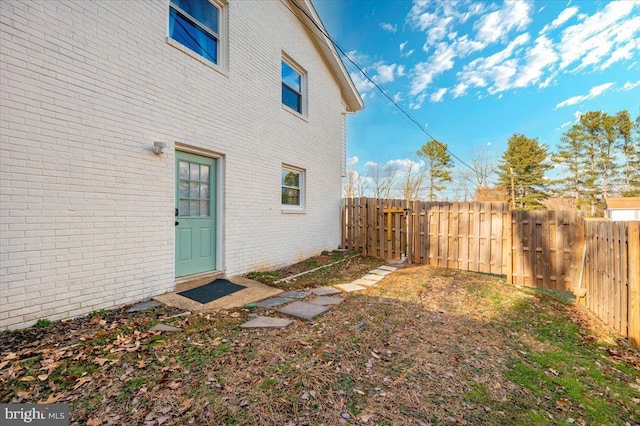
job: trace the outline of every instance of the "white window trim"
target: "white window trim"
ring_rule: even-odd
[[[282,171],[289,171],[294,172],[299,174],[299,181],[300,201],[300,205],[292,205],[282,204],[281,200],[282,213],[305,213],[306,197],[306,170],[301,168],[285,164],[282,164],[281,168],[280,177],[280,193],[282,192],[282,188],[283,184],[282,179]]]
[[[301,76],[301,113],[295,110],[286,105],[282,102],[282,96],[281,91],[283,82],[281,77],[280,80],[280,101],[283,109],[295,115],[296,116],[306,120],[308,115],[307,100],[307,85],[308,79],[306,70],[298,64],[289,56],[286,53],[282,52],[281,62],[284,62]],[[282,66],[280,62],[280,70]]]
[[[228,2],[220,0],[207,0],[219,9],[219,31],[217,35],[218,41],[217,45],[218,47],[218,65],[202,56],[170,37],[170,16],[171,0],[168,0],[166,34],[166,43],[195,59],[207,66],[227,76],[228,66]]]

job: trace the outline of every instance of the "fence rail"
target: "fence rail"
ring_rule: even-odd
[[[580,299],[589,310],[621,334],[628,336],[636,346],[640,345],[640,222],[619,222],[585,219],[581,211],[509,211],[507,203],[485,202],[469,202],[451,203],[361,198],[344,199],[342,247],[386,259],[406,259],[409,263],[422,264],[502,275],[512,284],[555,290],[574,291],[581,287],[587,290],[585,297]]]

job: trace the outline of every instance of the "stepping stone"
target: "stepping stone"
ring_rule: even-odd
[[[147,309],[153,308],[157,307],[161,305],[160,303],[153,300],[149,300],[151,301],[142,302],[135,305],[130,308],[125,312],[129,313],[143,311]]]
[[[376,282],[381,280],[385,277],[384,276],[373,274],[370,273],[363,276],[361,279],[372,281],[376,281]]]
[[[293,301],[293,299],[289,298],[280,297],[276,298],[273,298],[262,301],[255,304],[257,306],[263,308],[269,308],[279,306],[286,303]]]
[[[288,327],[293,321],[286,319],[277,318],[261,316],[259,316],[241,325],[241,328],[273,328],[280,329]]]
[[[390,267],[400,268],[404,268],[405,266],[405,264],[401,262],[391,262],[386,265]]]
[[[156,325],[150,328],[149,331],[173,332],[179,331],[183,330],[180,328],[171,326],[163,324],[156,324]]]
[[[302,299],[306,297],[311,293],[307,292],[303,292],[289,291],[291,292],[287,292],[279,294],[279,297],[283,298],[287,298]]]
[[[383,266],[380,266],[376,269],[379,269],[392,272],[398,269],[398,268],[391,266],[385,265],[381,265]]]
[[[309,303],[321,306],[337,305],[341,303],[346,299],[338,297],[322,296],[318,296],[311,300]]]
[[[340,284],[333,286],[347,293],[352,292],[364,290],[366,287],[361,286],[357,284],[351,283],[347,283],[349,284]]]
[[[343,293],[340,291],[333,287],[330,287],[326,286],[328,287],[323,287],[315,288],[311,290],[312,293],[318,296],[328,296]]]
[[[311,320],[315,317],[326,312],[330,308],[326,306],[320,306],[315,304],[298,301],[285,306],[277,311],[278,312],[299,318],[307,320]]]
[[[377,281],[368,280],[361,278],[362,279],[358,279],[352,282],[352,284],[360,285],[361,286],[365,286],[369,287],[374,286],[377,284]]]
[[[373,274],[383,276],[385,276],[391,273],[391,271],[389,271],[383,270],[379,268],[369,272],[369,274]]]

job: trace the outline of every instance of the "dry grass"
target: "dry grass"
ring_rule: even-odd
[[[1,401],[33,402],[54,396],[72,405],[72,424],[105,424],[322,425],[350,424],[379,425],[470,424],[639,424],[640,359],[636,350],[614,340],[584,313],[549,296],[509,286],[495,277],[428,267],[417,267],[396,271],[378,286],[359,293],[346,295],[347,300],[313,322],[296,321],[285,330],[243,330],[238,327],[252,313],[252,309],[162,320],[184,328],[181,332],[166,334],[147,333],[148,326],[169,314],[160,309],[128,322],[124,316],[102,316],[64,343],[78,344],[60,355],[55,336],[46,335],[30,346],[16,337],[21,333],[4,333],[0,338],[6,363],[0,371]],[[73,328],[72,323],[54,326],[59,334],[63,326]],[[50,371],[46,380],[36,376]],[[50,370],[51,361],[61,363]]]

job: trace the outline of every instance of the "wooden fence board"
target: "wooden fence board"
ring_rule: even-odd
[[[639,221],[629,222],[628,231],[629,277],[629,294],[628,303],[629,309],[628,316],[629,320],[628,329],[628,334],[631,342],[635,345],[640,347],[640,222]]]

